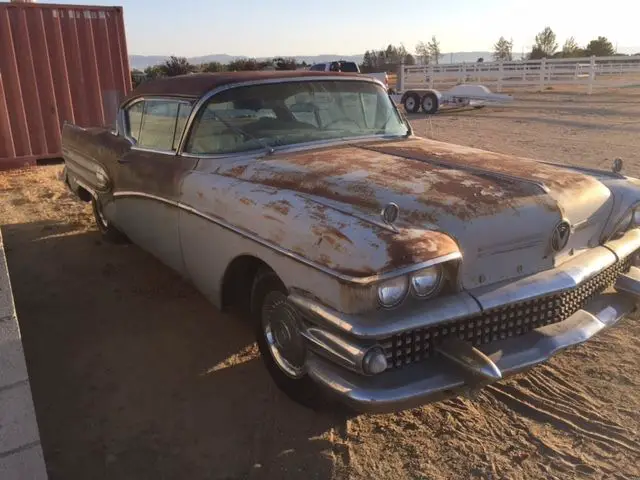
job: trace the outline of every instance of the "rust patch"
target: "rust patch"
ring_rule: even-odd
[[[256,203],[255,201],[251,199],[246,197],[243,197],[239,199],[240,202],[246,205],[251,206],[256,205]]]
[[[275,217],[267,214],[268,215],[264,215],[264,218],[268,220],[272,220],[277,222],[279,223],[283,223],[282,219],[278,218]]]
[[[598,181],[584,174],[539,162],[534,159],[503,154],[425,139],[415,139],[398,142],[391,142],[380,144],[368,144],[367,148],[377,152],[430,162],[443,162],[451,167],[459,167],[463,169],[467,166],[487,171],[487,175],[494,173],[508,175],[531,181],[542,183],[551,189],[576,189],[583,188],[587,184],[594,184]]]
[[[241,177],[245,172],[248,166],[246,165],[238,165],[229,169],[228,171],[224,172],[224,174],[235,177]]]
[[[384,239],[387,245],[388,263],[384,270],[390,270],[400,268],[439,257],[458,252],[459,250],[457,245],[453,239],[447,235],[440,232],[431,231],[412,238],[405,238],[401,235],[387,235],[387,231],[379,236]]]
[[[265,205],[266,208],[270,208],[285,216],[289,213],[291,206],[290,202],[286,200],[280,200],[278,201],[270,202]]]

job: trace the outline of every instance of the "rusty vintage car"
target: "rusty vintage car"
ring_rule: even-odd
[[[254,72],[192,75],[148,81],[122,102],[115,126],[108,128],[63,127],[64,181],[82,199],[93,204],[98,229],[113,242],[129,239],[187,278],[219,308],[238,306],[252,320],[263,361],[277,385],[295,400],[314,407],[334,396],[359,411],[392,411],[475,390],[544,361],[562,349],[581,343],[634,311],[640,290],[637,252],[640,247],[640,182],[615,171],[592,170],[499,154],[416,137],[379,82],[361,75],[312,72]]]

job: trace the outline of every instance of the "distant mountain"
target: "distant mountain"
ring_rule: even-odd
[[[454,52],[444,53],[441,58],[439,63],[475,63],[480,57],[487,61],[491,61],[493,53],[488,51],[472,51],[470,52]],[[322,55],[300,56],[294,56],[298,62],[304,61],[308,64],[320,63],[339,59],[361,63],[363,58],[363,54],[357,55],[323,54]],[[129,55],[130,67],[143,70],[146,67],[162,63],[168,59],[170,55],[154,55],[150,56],[138,55]],[[234,60],[249,57],[243,56],[234,56],[226,54],[211,54],[202,56],[190,57],[188,59],[191,64],[198,64],[212,62],[218,62],[226,64]],[[621,53],[632,54],[640,51],[640,46],[636,47],[621,47],[617,50]],[[519,60],[523,55],[519,52],[514,52],[513,55],[514,60]],[[274,57],[258,57],[257,60],[266,60]]]
[[[490,61],[492,57],[492,52],[474,51],[476,52],[460,52],[444,53],[439,63],[459,63],[464,62],[471,63],[476,62],[478,58],[482,58],[486,61]],[[308,64],[320,63],[339,59],[361,63],[363,58],[363,54],[357,55],[321,54],[322,55],[300,56],[294,56],[298,62],[304,61]],[[141,69],[162,63],[168,59],[170,55],[154,55],[150,56],[138,55],[130,55],[129,59],[131,68]],[[188,61],[193,64],[199,64],[211,62],[218,62],[226,64],[234,60],[249,57],[243,56],[234,56],[226,54],[211,54],[202,56],[188,57]],[[260,57],[256,60],[265,60],[274,57]],[[514,53],[514,58],[519,59],[521,55]]]
[[[323,55],[307,56],[294,56],[298,62],[304,61],[308,64],[312,64],[339,59],[361,63],[364,55],[352,55],[324,54]],[[168,59],[169,55],[164,56],[158,55],[149,56],[137,55],[129,55],[130,68],[143,69],[149,66],[156,65],[162,63]],[[188,61],[193,64],[199,64],[213,62],[219,62],[225,64],[235,60],[250,57],[244,56],[234,56],[226,54],[211,54],[202,56],[188,57]],[[275,55],[272,57],[257,57],[257,60],[266,60],[279,56]]]

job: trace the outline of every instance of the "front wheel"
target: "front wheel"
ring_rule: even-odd
[[[316,409],[325,403],[324,395],[320,388],[307,374],[305,368],[306,349],[305,341],[300,332],[300,325],[297,313],[287,299],[287,290],[275,273],[268,269],[264,269],[257,274],[254,281],[251,298],[251,308],[257,342],[264,363],[270,375],[278,387],[291,399],[305,406]]]
[[[102,204],[97,198],[92,198],[91,202],[95,221],[99,231],[108,242],[117,244],[128,243],[127,237],[115,227],[112,224],[107,218],[104,213]]]

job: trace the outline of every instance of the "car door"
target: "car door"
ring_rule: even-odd
[[[116,210],[116,225],[134,242],[180,273],[185,273],[180,247],[178,202],[183,178],[196,164],[198,160],[175,155],[192,106],[188,101],[169,98],[146,98],[129,105],[124,112],[127,134],[132,146],[118,161],[114,195]]]

